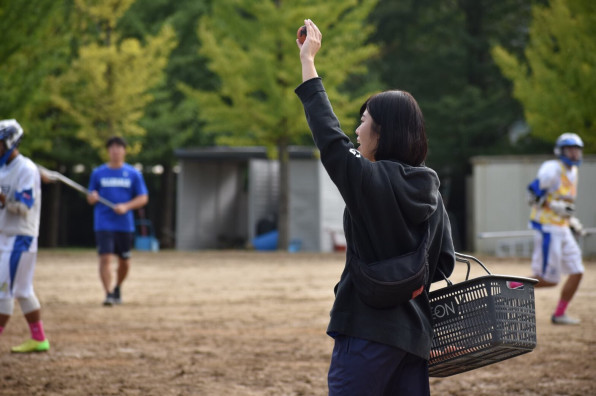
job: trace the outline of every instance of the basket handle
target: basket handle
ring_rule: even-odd
[[[456,261],[466,263],[467,265],[467,271],[465,281],[469,280],[470,271],[471,269],[470,260],[474,261],[478,264],[486,271],[488,275],[493,275],[480,260],[472,256],[463,254],[461,253],[455,252]],[[452,286],[453,284],[444,273],[440,268],[435,269],[441,274],[443,278],[446,282],[448,286]]]
[[[453,285],[452,283],[440,268],[435,269],[441,274],[443,278],[446,282],[448,287],[452,286]]]
[[[474,261],[478,264],[486,271],[488,275],[492,275],[491,273],[482,262],[476,258],[472,256],[463,254],[461,253],[455,252],[456,261],[461,262],[463,262],[467,264],[467,271],[465,281],[469,280],[470,271],[471,267],[470,264],[470,260]]]

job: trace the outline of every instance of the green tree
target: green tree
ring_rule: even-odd
[[[432,0],[404,0],[397,2],[380,2],[370,21],[379,27],[373,39],[382,47],[381,57],[371,67],[378,72],[385,87],[403,89],[412,93],[419,103],[424,114],[429,143],[428,165],[436,169],[441,178],[442,190],[449,213],[453,216],[452,223],[456,247],[463,248],[466,220],[465,177],[469,170],[469,157],[476,155],[510,152],[516,148],[511,146],[508,136],[511,125],[523,116],[520,105],[512,98],[510,84],[502,75],[490,56],[491,43],[502,42],[509,50],[521,53],[527,40],[526,28],[530,15],[530,0],[463,0],[443,2]]]
[[[23,127],[27,135],[31,134],[32,138],[26,137],[21,146],[21,150],[28,155],[35,151],[51,152],[51,138],[43,128],[39,128],[39,123],[36,117],[35,110],[37,103],[48,94],[43,88],[44,78],[67,60],[69,38],[68,30],[64,28],[67,7],[62,3],[49,0],[41,0],[34,2],[26,2],[15,0],[1,0],[0,5],[0,29],[2,36],[0,43],[0,118],[16,118]]]
[[[144,113],[146,105],[154,99],[148,91],[162,80],[164,69],[168,61],[169,54],[176,45],[175,32],[170,26],[164,25],[157,35],[147,38],[144,46],[138,39],[122,37],[116,29],[116,23],[135,0],[75,0],[78,17],[76,21],[80,30],[79,45],[76,56],[69,68],[64,74],[50,78],[49,83],[53,92],[52,101],[57,108],[71,117],[78,126],[77,137],[98,151],[102,151],[105,141],[109,136],[118,134],[126,137],[132,142],[131,153],[140,151],[140,139],[146,132],[138,123]]]
[[[22,153],[47,166],[54,166],[58,163],[68,163],[74,152],[81,156],[87,155],[89,151],[72,149],[77,145],[72,138],[75,130],[62,124],[60,128],[54,128],[60,116],[49,103],[50,92],[45,82],[47,77],[66,67],[69,62],[70,44],[72,38],[69,17],[72,6],[68,1],[39,0],[34,2],[13,0],[0,0],[0,29],[2,36],[0,43],[0,118],[16,118],[24,128],[25,136],[20,146]],[[42,231],[40,235],[40,244],[47,246],[57,246],[59,237],[58,218],[61,191],[60,186],[54,185],[44,190]]]
[[[501,46],[493,47],[492,55],[506,77],[512,81],[514,86],[514,96],[522,103],[526,119],[531,128],[532,134],[551,143],[562,133],[568,131],[576,132],[582,136],[588,153],[596,151],[596,84],[596,2],[589,0],[552,0],[548,6],[535,5],[532,10],[532,22],[530,28],[530,41],[524,53],[526,59],[520,60]]]
[[[308,132],[302,108],[293,91],[301,81],[300,66],[295,40],[296,32],[306,17],[312,17],[323,32],[325,44],[318,58],[318,67],[326,82],[326,88],[340,120],[354,115],[363,98],[355,99],[341,90],[351,76],[366,72],[364,62],[377,54],[377,47],[366,42],[373,30],[371,26],[363,23],[378,0],[336,0],[324,2],[306,1],[282,1],[222,0],[214,3],[210,14],[203,17],[199,24],[199,37],[202,43],[201,54],[209,59],[208,67],[218,78],[217,90],[185,90],[198,102],[200,118],[206,123],[205,131],[215,134],[216,143],[223,145],[265,145],[280,164],[280,198],[278,214],[279,249],[287,249],[288,238],[288,145],[299,142]]]
[[[144,164],[159,164],[163,166],[163,172],[159,177],[153,176],[146,181],[156,183],[156,195],[152,196],[147,209],[149,213],[153,206],[160,209],[154,212],[154,224],[161,247],[172,247],[174,243],[175,180],[176,176],[173,170],[177,162],[174,153],[175,148],[183,147],[213,145],[213,136],[203,133],[201,122],[198,120],[196,104],[179,90],[179,83],[198,89],[209,89],[214,87],[214,77],[207,69],[204,58],[199,55],[199,41],[196,32],[199,19],[208,9],[210,0],[177,0],[137,0],[118,22],[118,29],[123,36],[136,38],[141,41],[159,32],[163,25],[167,23],[175,29],[179,44],[171,52],[169,61],[166,67],[164,80],[149,92],[156,98],[146,106],[144,115],[139,122],[147,132],[143,140],[143,150],[132,158]]]
[[[48,54],[52,67],[44,70],[44,80],[36,87],[30,103],[25,127],[36,138],[24,140],[24,145],[35,160],[51,168],[60,170],[84,185],[86,181],[83,174],[71,174],[72,166],[81,163],[89,167],[101,160],[105,140],[109,134],[122,134],[132,142],[135,150],[139,149],[144,129],[139,125],[146,106],[152,99],[149,89],[161,81],[161,74],[175,41],[173,30],[164,26],[155,37],[148,36],[146,42],[121,34],[118,30],[116,23],[133,1],[106,0],[100,1],[66,0],[55,3],[56,11],[45,15],[40,21],[51,20],[53,29],[46,31],[46,37],[33,44],[39,50],[49,43],[60,40],[61,46]],[[67,227],[62,226],[64,217],[86,214],[80,210],[75,215],[75,205],[64,205],[63,190],[61,185],[46,186],[44,205],[43,239],[39,241],[45,246],[55,246],[71,242]]]

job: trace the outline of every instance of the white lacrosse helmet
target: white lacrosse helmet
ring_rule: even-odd
[[[584,145],[582,140],[577,134],[568,132],[560,135],[556,142],[554,149],[554,154],[560,158],[564,162],[569,165],[575,165],[579,166],[581,164],[581,160],[577,161],[573,161],[569,158],[566,157],[563,153],[563,147],[577,147],[583,149]]]
[[[4,141],[6,146],[6,150],[4,154],[0,157],[0,167],[4,166],[7,163],[8,159],[14,150],[18,145],[24,133],[22,128],[19,124],[15,119],[10,119],[6,120],[0,120],[0,141]]]
[[[578,147],[583,149],[584,145],[582,140],[576,133],[564,133],[557,139],[554,150],[554,154],[558,156],[562,154],[562,148],[571,146],[574,147]]]
[[[22,128],[18,122],[14,119],[8,119],[6,120],[0,120],[0,141],[4,141],[6,145],[6,149],[10,150],[18,146],[22,137],[24,133]]]

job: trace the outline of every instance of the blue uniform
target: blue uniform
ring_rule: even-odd
[[[125,163],[122,167],[115,169],[109,167],[105,164],[98,167],[92,172],[89,185],[89,190],[92,191],[96,190],[100,196],[116,204],[127,202],[138,196],[148,194],[146,185],[143,178],[142,174],[129,164]],[[134,232],[135,228],[133,211],[129,211],[125,214],[119,215],[110,208],[99,202],[95,205],[94,212],[94,231]]]

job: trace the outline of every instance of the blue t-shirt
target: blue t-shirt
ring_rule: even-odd
[[[142,174],[129,164],[125,163],[121,168],[114,169],[109,167],[105,164],[98,167],[92,172],[89,184],[89,190],[92,191],[96,190],[100,196],[115,204],[127,202],[140,195],[147,195],[148,193]],[[101,231],[134,232],[135,228],[133,211],[129,211],[123,215],[119,215],[107,206],[97,201],[94,210],[94,231]]]

